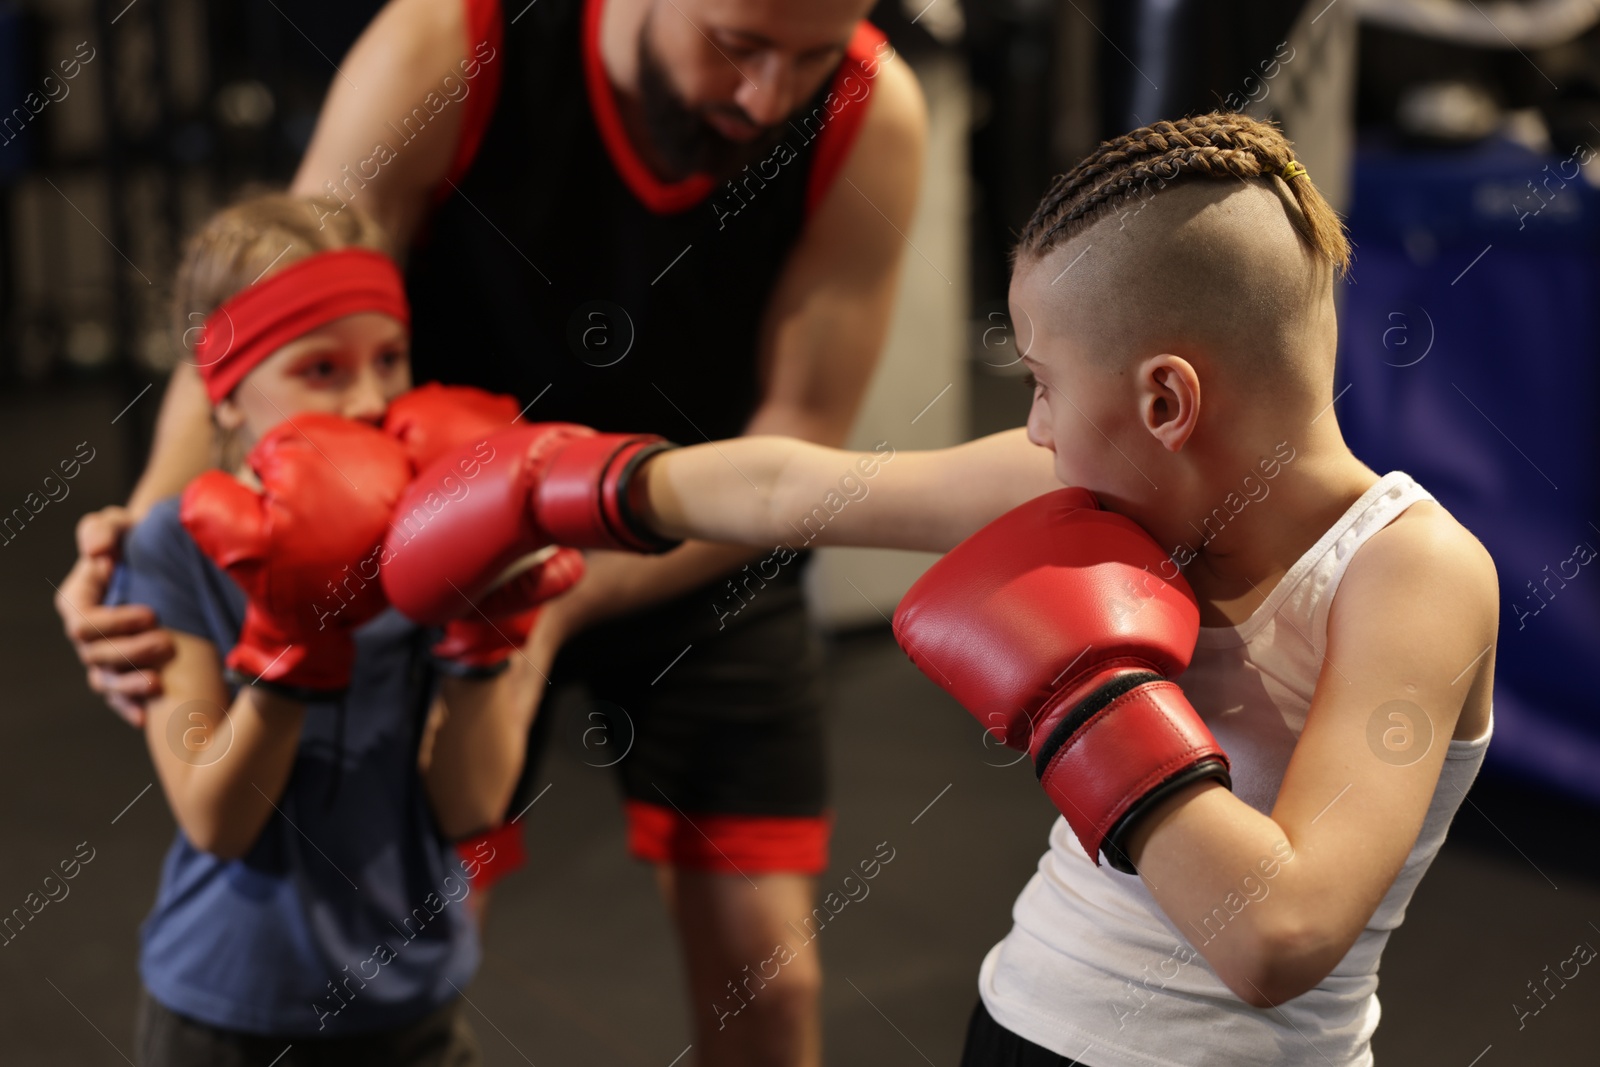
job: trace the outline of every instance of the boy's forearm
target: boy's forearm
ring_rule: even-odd
[[[647,522],[665,537],[762,546],[777,538],[774,502],[781,475],[794,459],[814,453],[836,451],[788,437],[754,436],[680,448],[658,455],[645,466]]]
[[[869,451],[853,452],[780,437],[756,436],[689,447],[658,455],[643,467],[646,521],[662,535],[769,547],[784,543],[794,549],[832,544],[944,552],[1005,511],[1061,485],[1054,477],[1052,453],[1030,444],[1021,428],[936,451],[898,451],[886,440]]]
[[[1308,905],[1310,886],[1331,884],[1313,849],[1295,845],[1286,829],[1272,818],[1252,808],[1216,782],[1206,782],[1175,794],[1146,817],[1130,837],[1130,851],[1149,890],[1164,912],[1239,998],[1255,1007],[1269,1007],[1301,994],[1322,980],[1346,953],[1352,939],[1333,932],[1322,919],[1327,910]]]
[[[817,522],[812,514],[819,508],[837,516],[844,501],[863,499],[871,490],[871,483],[895,451],[885,443],[877,452],[857,453],[788,437],[760,435],[692,446],[661,454],[645,466],[648,523],[664,536],[763,547],[786,543],[797,549],[805,543],[867,543],[823,534],[825,522]],[[872,531],[858,527],[856,537],[869,539]]]
[[[213,437],[209,402],[202,383],[193,367],[181,362],[171,375],[163,400],[147,464],[127,504],[136,519],[142,517],[155,502],[180,492],[196,476],[209,466]]]

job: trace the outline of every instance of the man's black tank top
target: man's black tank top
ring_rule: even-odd
[[[473,385],[517,396],[530,421],[574,421],[605,431],[657,432],[683,445],[739,435],[760,402],[759,334],[766,306],[812,207],[840,165],[863,115],[870,71],[883,37],[863,22],[836,74],[796,116],[784,144],[720,186],[704,176],[666,187],[648,175],[625,140],[598,54],[599,0],[541,0],[506,19],[494,0],[468,0],[469,54],[483,61],[462,100],[464,135],[452,179],[406,267],[413,308],[413,365],[416,379]]]

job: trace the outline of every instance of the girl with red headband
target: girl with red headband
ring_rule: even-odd
[[[313,200],[271,195],[242,203],[214,217],[192,241],[177,282],[176,305],[186,352],[208,390],[222,447],[219,466],[153,509],[127,539],[112,595],[118,602],[152,604],[178,648],[148,713],[148,748],[179,828],[141,937],[142,998],[137,1041],[140,1064],[475,1064],[477,1045],[457,1006],[480,957],[467,897],[508,860],[505,836],[483,835],[458,850],[450,845],[500,820],[515,782],[540,679],[521,649],[541,600],[565,590],[582,574],[581,555],[560,549],[446,628],[442,640],[387,607],[377,578],[394,504],[423,461],[517,419],[516,403],[472,390],[410,389],[407,304],[400,274],[371,223]],[[470,493],[470,463],[452,484]]]

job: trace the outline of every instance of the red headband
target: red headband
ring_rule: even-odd
[[[410,313],[399,269],[390,257],[368,248],[351,247],[311,255],[234,294],[208,316],[194,349],[195,362],[213,404],[228,395],[252,369],[281,347],[311,331],[346,316],[365,311],[387,314],[409,327]]]

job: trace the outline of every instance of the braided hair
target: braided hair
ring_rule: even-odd
[[[1219,111],[1168,121],[1160,121],[1102,143],[1068,173],[1058,176],[1021,233],[1015,259],[1039,259],[1104,217],[1116,214],[1131,200],[1141,200],[1175,182],[1203,179],[1272,180],[1275,175],[1285,183],[1299,209],[1287,212],[1304,239],[1342,275],[1348,268],[1351,252],[1341,222],[1294,157],[1291,143],[1274,124],[1236,113]]]

